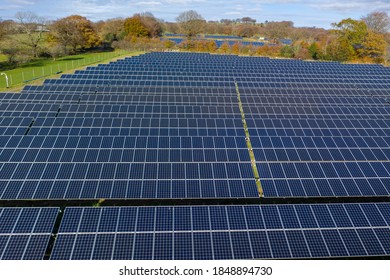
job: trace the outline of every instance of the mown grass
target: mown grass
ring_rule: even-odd
[[[2,54],[0,54],[0,63],[3,63],[7,61],[7,56]]]
[[[88,53],[63,57],[56,60],[50,59],[40,59],[26,63],[14,69],[2,72],[6,73],[8,77],[9,87],[12,90],[19,87],[37,80],[42,80],[59,74],[60,73],[78,69],[90,65],[101,63],[105,63],[114,59],[126,56],[141,54],[143,52],[132,52],[120,50],[121,51],[104,52]],[[0,91],[6,90],[6,80],[4,76],[0,76]]]
[[[247,148],[248,148],[250,158],[252,167],[252,169],[256,183],[257,188],[259,195],[259,197],[263,197],[263,190],[260,179],[259,173],[257,168],[255,156],[253,150],[250,139],[249,131],[246,123],[245,116],[240,96],[239,87],[238,89],[238,84],[235,82],[236,91],[241,115],[244,128],[245,132]]]

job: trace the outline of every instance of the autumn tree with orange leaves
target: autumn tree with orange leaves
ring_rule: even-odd
[[[65,49],[70,48],[73,53],[80,49],[88,49],[99,45],[101,41],[91,21],[84,17],[77,15],[71,15],[73,16],[66,17],[56,21],[50,26],[49,40],[60,45]]]

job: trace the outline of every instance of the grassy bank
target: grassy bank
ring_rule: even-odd
[[[128,56],[142,54],[139,52],[132,52],[120,50],[119,51],[107,52],[90,53],[68,56],[56,60],[48,59],[41,59],[27,63],[15,69],[1,72],[6,73],[8,77],[9,89],[14,90],[32,82],[48,78],[59,74],[60,73],[78,69],[89,65],[93,65],[99,63],[105,63],[117,58]],[[4,91],[7,89],[5,75],[0,76],[0,91]]]

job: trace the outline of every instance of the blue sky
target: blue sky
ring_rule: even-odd
[[[1,0],[0,9],[0,19],[13,19],[17,11],[30,11],[47,18],[53,20],[74,14],[78,14],[86,17],[93,21],[103,20],[118,17],[128,17],[138,12],[148,11],[153,13],[156,17],[169,21],[174,21],[178,14],[187,10],[195,10],[207,20],[218,20],[224,18],[234,19],[248,16],[255,18],[258,22],[271,21],[291,20],[298,26],[312,26],[330,28],[332,23],[348,17],[358,19],[370,12],[378,10],[390,13],[390,0],[349,0],[345,1],[327,0],[218,0],[210,1],[198,0],[76,0]]]

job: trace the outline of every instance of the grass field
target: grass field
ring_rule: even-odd
[[[105,52],[93,53],[76,55],[63,57],[55,61],[51,59],[42,59],[27,63],[15,69],[4,71],[3,72],[7,74],[8,78],[9,89],[14,90],[14,89],[37,80],[41,80],[60,73],[84,67],[84,66],[108,62],[115,58],[118,58],[126,56],[142,54],[139,52],[132,52],[120,50],[121,51]],[[7,89],[5,75],[0,76],[0,92]],[[6,59],[0,55],[0,60]]]
[[[0,63],[7,61],[7,57],[5,55],[1,54],[0,55]]]

